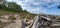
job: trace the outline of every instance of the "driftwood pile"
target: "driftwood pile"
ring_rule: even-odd
[[[53,27],[57,28],[54,26],[59,26],[59,22],[60,21],[54,20],[53,20],[50,18],[45,17],[43,16],[39,16],[39,15],[35,17],[34,20],[33,20],[29,22],[23,21],[24,22],[21,24],[25,24],[21,26],[23,27],[21,28],[55,28]],[[60,27],[59,27],[59,28],[60,28]]]

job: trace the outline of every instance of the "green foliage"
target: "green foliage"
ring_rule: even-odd
[[[2,1],[4,0],[0,0],[1,1]]]
[[[17,3],[11,2],[6,3],[8,2],[5,2],[5,4],[4,2],[2,6],[0,3],[0,10],[9,11],[21,13],[23,12],[26,13],[24,12],[28,13],[27,12],[26,10],[23,11],[20,5],[15,4]]]

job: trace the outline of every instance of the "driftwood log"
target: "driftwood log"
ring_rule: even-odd
[[[38,16],[36,16],[29,26],[25,28],[45,28],[46,26],[51,27],[50,24],[51,26],[51,20],[52,19],[48,18],[41,16],[41,18],[38,14]]]
[[[52,19],[47,17],[41,16],[37,15],[39,16],[35,16],[34,20],[29,23],[27,23],[28,24],[30,24],[26,27],[27,26],[23,25],[24,28],[53,28],[55,26],[60,26],[59,23],[60,21],[56,20],[50,20]],[[25,23],[26,25],[26,21]],[[23,22],[22,24],[24,24]],[[58,23],[57,24],[57,22],[58,22]]]
[[[33,28],[42,28],[49,27],[50,28],[51,26],[50,27],[51,23],[51,19],[50,18],[46,18],[42,16],[43,17],[37,16],[32,27]]]

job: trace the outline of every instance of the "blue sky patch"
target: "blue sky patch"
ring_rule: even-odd
[[[60,9],[58,9],[59,3],[60,5],[60,0],[6,0],[10,2],[12,1],[15,2],[19,5],[21,5],[22,8],[30,12],[31,13],[40,14],[40,11],[42,13],[55,15],[60,15]]]

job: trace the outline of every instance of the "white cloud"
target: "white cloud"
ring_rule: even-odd
[[[49,11],[44,8],[50,8],[59,4],[57,3],[60,2],[60,0],[8,0],[6,1],[11,1],[15,2],[20,5],[21,5],[23,9],[25,9],[30,12],[35,13],[41,13],[39,12],[45,13],[49,13],[46,11]],[[42,5],[45,5],[49,7],[45,7]],[[50,3],[52,4],[49,4]]]

